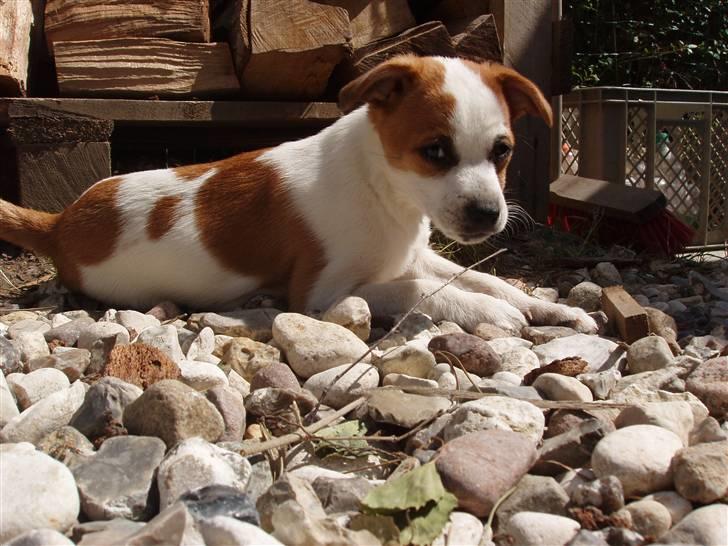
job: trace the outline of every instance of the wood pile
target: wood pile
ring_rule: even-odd
[[[0,69],[0,95],[26,95],[29,51],[33,24],[32,3],[46,2],[43,20],[45,41],[53,57],[59,95],[69,97],[144,98],[226,98],[260,100],[332,100],[341,86],[376,65],[399,53],[457,55],[477,60],[502,60],[501,45],[488,0],[430,0],[426,2],[399,0],[0,0]]]

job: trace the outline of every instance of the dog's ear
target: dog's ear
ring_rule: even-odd
[[[491,78],[500,85],[509,108],[513,121],[526,114],[534,115],[543,119],[550,128],[553,122],[551,106],[539,88],[531,81],[514,70],[501,65],[489,64],[484,67],[486,79]]]
[[[340,110],[346,114],[366,103],[380,107],[389,107],[395,104],[406,92],[415,78],[416,72],[409,57],[399,57],[381,64],[370,71],[349,83],[340,90],[338,103]]]

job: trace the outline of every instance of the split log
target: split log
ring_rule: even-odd
[[[107,0],[48,0],[45,11],[45,30],[48,43],[51,48],[55,42],[141,37],[161,37],[193,42],[210,42],[209,6],[208,0],[118,0],[111,1]]]
[[[301,0],[239,0],[236,9],[237,17],[231,37],[231,44],[235,66],[243,90],[247,97],[273,99],[312,99],[321,95],[335,66],[351,52],[351,36],[347,11],[342,8]]]
[[[503,57],[494,17],[488,13],[471,20],[465,19],[446,24],[448,30],[452,36],[452,42],[458,56],[478,62],[489,61],[502,62]]]
[[[29,52],[33,22],[33,13],[31,0],[0,0],[0,95],[25,96],[27,87]]]
[[[179,42],[162,38],[127,38],[120,39],[68,42],[57,42],[55,58],[59,89],[62,96],[143,97],[157,96],[161,97],[202,96],[232,94],[239,90],[228,45],[222,43],[208,44]]]
[[[443,24],[438,22],[430,22],[410,29],[395,37],[377,41],[355,51],[354,57],[350,60],[344,62],[337,68],[333,79],[337,85],[343,85],[368,71],[383,62],[399,54],[431,55],[454,56],[456,53],[447,30]]]
[[[377,40],[390,37],[416,25],[414,17],[406,0],[316,0],[320,3],[340,7],[346,9],[350,18],[353,48],[359,48]]]

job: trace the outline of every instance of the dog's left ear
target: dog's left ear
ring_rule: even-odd
[[[415,71],[412,65],[413,60],[408,56],[400,56],[381,64],[343,87],[340,92],[338,104],[341,111],[346,114],[364,104],[368,103],[376,107],[382,107],[393,106],[405,93],[412,83],[415,76]]]
[[[517,119],[522,116],[528,114],[541,117],[550,128],[553,122],[551,106],[537,86],[532,82],[514,70],[500,65],[485,65],[484,70],[501,86],[513,120]]]

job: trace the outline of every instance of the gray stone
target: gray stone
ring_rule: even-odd
[[[114,321],[123,326],[129,331],[131,335],[137,335],[148,328],[160,327],[160,320],[151,314],[144,314],[134,310],[120,310],[115,313]]]
[[[218,441],[242,441],[246,423],[246,413],[243,396],[236,390],[228,386],[218,386],[208,390],[205,394],[207,398],[215,407],[223,418],[224,424],[224,430],[223,434]]]
[[[176,546],[193,546],[206,544],[196,527],[194,518],[183,502],[179,502],[164,509],[146,525],[133,534],[124,539],[124,546],[148,546],[153,545]]]
[[[364,299],[354,296],[347,296],[332,305],[323,315],[322,320],[340,325],[351,331],[359,338],[363,341],[368,341],[371,330],[371,313],[368,304]]]
[[[147,503],[156,468],[164,456],[165,446],[161,440],[152,437],[134,436],[117,436],[104,441],[98,452],[72,469],[80,495],[82,509],[85,515],[91,520],[122,518],[137,520],[144,520],[150,515],[151,507]]]
[[[176,380],[163,380],[152,385],[138,398],[124,409],[123,425],[133,434],[160,437],[169,448],[187,438],[197,436],[212,442],[217,441],[224,431],[224,422],[222,417],[212,404],[202,394]]]
[[[50,351],[42,332],[36,331],[20,332],[12,341],[19,354],[22,362],[26,363],[35,358],[49,355]]]
[[[258,308],[217,314],[213,313],[192,314],[187,323],[193,330],[199,330],[205,327],[210,327],[216,335],[227,335],[233,337],[243,337],[252,339],[256,341],[267,342],[272,338],[272,329],[273,321],[280,311],[272,308]]]
[[[273,484],[273,479],[270,464],[267,460],[263,459],[253,464],[250,476],[245,491],[246,496],[255,504],[260,496],[267,491],[269,487]]]
[[[74,546],[74,543],[57,531],[50,529],[30,530],[17,536],[11,541],[4,543],[4,546]]]
[[[707,407],[711,415],[719,419],[725,419],[728,414],[728,355],[709,360],[700,365],[688,376],[686,384],[687,390],[697,396]]]
[[[590,418],[562,433],[545,439],[539,453],[539,459],[531,472],[553,476],[563,472],[564,467],[577,468],[588,464],[593,450],[596,444],[612,430],[602,421],[594,418]]]
[[[307,515],[316,519],[325,518],[326,514],[320,501],[314,489],[308,482],[301,478],[287,474],[275,481],[265,493],[260,496],[256,504],[259,514],[262,528],[269,532],[273,530],[273,523],[272,519],[276,508],[286,501],[292,501],[302,507]]]
[[[229,517],[223,516],[216,516],[212,518],[203,520],[199,522],[199,527],[205,542],[205,546],[228,546],[232,545],[241,546],[284,546],[278,540],[255,525]]]
[[[95,322],[91,317],[82,317],[63,324],[45,331],[44,335],[46,342],[60,342],[63,346],[72,347],[76,344],[82,331]]]
[[[540,366],[539,358],[534,352],[527,348],[523,347],[519,347],[501,354],[501,366],[499,371],[504,371],[513,373],[522,379],[527,374]]]
[[[62,463],[71,468],[83,461],[94,454],[94,446],[86,437],[73,427],[69,426],[63,426],[43,437],[39,442],[37,446],[39,450]]]
[[[35,371],[28,374],[12,374],[12,378],[8,383],[22,411],[51,394],[68,388],[70,384],[67,376],[60,371],[55,369],[50,368]]]
[[[79,498],[74,479],[69,469],[61,463],[36,450],[28,443],[0,445],[0,514],[4,515],[0,521],[0,542],[4,543],[27,531],[46,528],[64,532],[73,524],[79,512]]]
[[[514,544],[521,546],[532,546],[565,545],[575,537],[580,528],[579,523],[570,518],[537,512],[529,512],[525,511],[517,514],[510,518],[509,522],[501,532],[512,540]]]
[[[588,281],[583,281],[572,288],[569,292],[566,303],[571,306],[579,307],[588,312],[598,311],[601,307],[601,301],[602,287],[596,284]]]
[[[458,333],[435,336],[431,339],[427,347],[433,354],[437,362],[446,362],[457,366],[461,365],[467,371],[480,376],[489,376],[501,369],[501,360],[499,356],[486,341],[477,336],[465,333]]]
[[[68,378],[70,382],[75,381],[83,376],[91,361],[91,353],[86,349],[60,347],[55,349],[53,354],[34,358],[29,361],[27,367],[30,372],[45,368],[54,368],[63,372]]]
[[[671,365],[674,360],[673,354],[666,340],[658,336],[647,336],[636,341],[631,344],[627,352],[627,361],[628,367],[631,373],[638,373],[657,370],[665,368]]]
[[[21,335],[26,333],[37,332],[42,334],[51,328],[50,324],[42,320],[36,319],[24,319],[16,322],[10,325],[7,332],[9,339],[16,339]]]
[[[501,338],[498,338],[488,341],[489,345],[498,355],[521,348],[525,348],[530,349],[533,345],[533,343],[525,339],[518,337],[505,337]]]
[[[585,529],[581,529],[565,546],[610,546],[601,532],[595,531],[589,531]]]
[[[179,365],[185,359],[179,341],[176,328],[171,325],[161,325],[163,326],[151,327],[146,329],[140,333],[137,339],[138,342],[157,348],[166,354],[171,360]]]
[[[629,504],[614,515],[618,517],[628,514],[628,521],[631,521],[631,529],[644,536],[659,537],[669,530],[672,522],[670,512],[661,504],[655,501],[643,499]]]
[[[417,312],[413,312],[408,315],[395,331],[398,334],[402,335],[407,341],[416,340],[428,340],[437,335],[442,333],[429,316],[425,314]],[[393,317],[395,324],[402,319],[403,315],[397,315]]]
[[[474,328],[473,334],[485,340],[486,341],[490,341],[494,339],[509,337],[512,335],[505,330],[502,329],[497,326],[487,323],[480,323]]]
[[[436,381],[397,373],[392,373],[384,376],[382,383],[385,386],[390,386],[404,388],[412,387],[417,388],[438,388],[438,385]]]
[[[299,388],[295,390],[290,389],[265,388],[254,391],[245,399],[246,412],[251,415],[265,418],[265,424],[277,433],[285,433],[290,432],[297,427],[296,422],[296,417],[293,410],[293,403],[297,405],[299,414],[303,416],[312,410],[318,402],[314,395],[307,390]]]
[[[423,422],[431,419],[450,408],[451,404],[446,398],[435,396],[424,396],[404,393],[396,389],[380,388],[369,393],[367,403],[367,409],[369,417],[377,422],[393,424],[407,429],[412,428]]]
[[[254,500],[249,496],[238,489],[228,485],[217,485],[203,486],[182,495],[180,499],[199,523],[214,517],[230,517],[242,522],[258,525],[259,519]]]
[[[379,383],[379,374],[377,368],[368,364],[360,363],[353,366],[346,364],[310,376],[302,386],[310,391],[322,402],[336,409],[340,408],[351,402],[360,396],[366,391],[377,387]],[[340,374],[344,374],[335,383],[333,382]],[[325,399],[321,398],[326,389]]]
[[[222,357],[223,361],[247,381],[250,382],[256,374],[270,366],[276,365],[280,363],[281,357],[279,349],[267,344],[243,337],[239,337],[230,339],[225,346]]]
[[[228,376],[229,386],[234,389],[238,392],[245,398],[249,393],[250,395],[251,387],[250,383],[233,370],[229,371]]]
[[[506,430],[521,433],[536,443],[542,438],[545,424],[543,413],[531,403],[502,396],[487,396],[482,398],[463,403],[453,412],[453,416],[443,431],[443,435],[446,441],[474,432],[493,429]]]
[[[682,401],[650,403],[628,407],[621,411],[614,424],[619,428],[634,425],[648,424],[662,427],[673,432],[680,437],[684,445],[688,445],[690,432],[693,428],[694,422],[693,412],[689,403]]]
[[[496,511],[496,516],[499,528],[506,525],[512,516],[520,512],[527,511],[542,512],[557,515],[568,516],[566,507],[569,501],[569,497],[561,486],[552,477],[538,476],[527,474],[518,483],[515,489],[500,505]]]
[[[662,491],[643,497],[643,500],[651,500],[661,504],[669,511],[671,518],[671,526],[675,525],[685,516],[691,512],[693,508],[691,503],[674,491]]]
[[[675,488],[680,495],[688,500],[702,504],[707,504],[728,498],[728,441],[723,441],[695,445],[679,451],[672,460]]]
[[[612,262],[600,262],[591,270],[591,276],[595,283],[599,284],[602,287],[606,287],[618,285],[622,285],[623,281],[619,272]]]
[[[672,482],[673,474],[670,464],[672,458],[682,446],[682,442],[678,436],[666,429],[652,425],[635,425],[616,430],[609,434],[598,443],[592,454],[591,463],[594,471],[598,477],[614,475],[622,482],[625,496],[651,493],[670,486]]]
[[[706,442],[718,442],[728,440],[728,430],[723,430],[721,427],[719,422],[713,417],[708,417],[690,431],[689,438],[689,445],[694,445]]]
[[[439,451],[436,461],[437,468],[446,489],[454,494],[458,499],[460,507],[478,517],[486,517],[500,497],[523,477],[536,459],[536,445],[523,434],[502,430],[485,430],[464,435],[445,444]]]
[[[37,443],[47,434],[69,423],[74,413],[82,404],[86,390],[84,385],[77,381],[70,387],[52,394],[41,400],[21,413],[6,424],[0,433],[0,442],[26,442]]]
[[[254,391],[261,388],[271,387],[278,388],[285,388],[295,390],[300,387],[299,383],[295,375],[288,365],[277,362],[273,362],[258,370],[252,378],[250,385],[250,390]]]
[[[544,344],[536,346],[533,349],[542,365],[546,365],[556,360],[561,360],[566,358],[577,357],[581,358],[589,364],[588,372],[597,372],[620,367],[624,358],[624,350],[617,343],[600,337],[582,334],[559,338]]]
[[[615,369],[612,369],[601,372],[579,374],[576,378],[591,390],[595,400],[604,400],[608,399],[610,392],[622,376],[619,370]]]
[[[226,485],[243,492],[251,473],[251,464],[239,454],[220,448],[209,443],[200,438],[189,438],[181,442],[169,452],[159,466],[157,474],[157,479],[160,496],[160,506],[166,507],[178,500],[180,496],[198,488],[211,485]]]
[[[697,545],[712,546],[725,546],[728,533],[728,505],[722,504],[713,504],[696,509],[686,516],[676,525],[658,540],[663,544]]]
[[[182,347],[187,359],[190,360],[210,361],[208,359],[212,356],[215,348],[215,335],[211,328],[205,327],[196,334],[194,336],[189,343]],[[184,331],[184,329],[178,330],[178,337],[180,332]]]
[[[573,483],[569,489],[570,499],[574,505],[582,507],[596,507],[606,514],[610,514],[620,509],[624,506],[624,492],[622,484],[618,478],[612,475],[589,481]]]
[[[559,294],[557,289],[549,287],[538,287],[533,289],[531,295],[536,298],[541,300],[546,301],[553,303],[557,303],[559,298]]]
[[[85,396],[83,403],[75,413],[70,421],[70,425],[91,439],[95,439],[105,434],[107,427],[114,423],[121,424],[125,407],[142,395],[143,389],[114,377],[104,377],[90,387]]]
[[[22,369],[21,355],[19,350],[15,346],[15,345],[8,340],[2,335],[0,335],[0,373],[5,374],[16,372]]]
[[[215,387],[228,385],[228,379],[222,369],[215,365],[210,363],[183,359],[177,363],[179,367],[180,373],[179,380],[189,386],[199,391],[204,391]]]
[[[361,510],[361,501],[374,486],[367,480],[359,477],[337,479],[339,478],[330,478],[321,476],[313,481],[312,486],[320,501],[326,513],[331,514],[350,511],[355,512]]]
[[[86,372],[93,373],[100,372],[108,358],[110,352],[117,345],[129,344],[130,339],[129,332],[122,326],[118,324],[109,322],[98,322],[90,325],[81,331],[77,343],[78,348],[89,350],[91,357],[91,362]]]
[[[372,363],[381,370],[382,375],[387,375],[391,373],[399,373],[421,378],[427,378],[436,364],[434,355],[425,347],[421,343],[413,342],[386,351],[381,355],[372,357]]]
[[[19,414],[19,412],[15,398],[11,391],[4,375],[0,369],[0,430],[11,420]]]
[[[555,373],[543,373],[536,378],[532,385],[545,399],[559,401],[567,401],[571,400],[576,401],[589,402],[593,401],[593,397],[592,393],[587,386],[583,385],[578,379]]]
[[[144,525],[144,523],[123,519],[114,519],[112,520],[104,520],[85,522],[74,525],[71,534],[72,539],[80,546],[108,546],[114,544],[123,544],[125,539],[141,529]]]
[[[540,345],[559,338],[576,335],[578,332],[572,328],[561,326],[530,326],[523,329],[521,333],[524,338],[530,341],[535,345]]]

